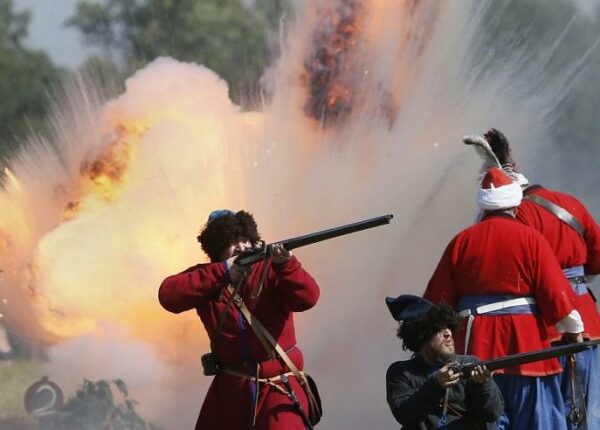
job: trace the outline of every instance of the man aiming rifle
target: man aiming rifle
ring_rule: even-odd
[[[449,429],[461,430],[496,429],[496,420],[503,412],[503,401],[499,390],[491,377],[489,370],[479,363],[476,357],[455,354],[452,332],[459,326],[459,317],[452,309],[444,305],[436,305],[417,296],[403,295],[396,298],[387,298],[386,302],[394,319],[400,322],[397,334],[403,342],[403,347],[413,352],[413,357],[409,360],[395,362],[389,368],[386,375],[387,401],[394,416],[404,430],[426,430]],[[460,366],[471,366],[461,372],[456,369]]]
[[[303,371],[303,354],[296,344],[293,313],[308,310],[316,304],[319,296],[319,286],[291,253],[291,249],[357,231],[389,223],[391,216],[381,217],[265,246],[261,240],[254,217],[246,211],[217,210],[212,212],[198,240],[212,262],[191,267],[180,273],[167,277],[160,286],[159,301],[165,309],[175,314],[195,308],[207,332],[211,343],[211,353],[203,355],[204,374],[215,375],[202,406],[195,430],[238,430],[243,429],[272,430],[276,429],[295,430],[311,429],[320,419],[320,402],[314,383]]]

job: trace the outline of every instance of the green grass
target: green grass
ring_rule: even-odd
[[[9,360],[7,361],[0,361],[0,430],[19,430],[34,429],[36,421],[30,417],[28,415],[24,408],[23,398],[26,391],[29,386],[40,379],[42,375],[42,367],[40,361],[32,360]]]

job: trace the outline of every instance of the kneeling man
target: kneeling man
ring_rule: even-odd
[[[412,358],[405,361],[397,361],[390,366],[386,374],[387,401],[394,416],[404,430],[461,429],[496,429],[496,419],[502,414],[504,405],[501,394],[490,373],[485,367],[477,366],[467,378],[461,378],[461,374],[452,370],[458,364],[472,363],[478,361],[475,356],[455,355],[453,332],[459,325],[458,315],[447,305],[436,305],[418,296],[402,295],[396,298],[386,298],[386,302],[394,319],[401,322],[396,335],[403,341],[403,349],[413,352]]]

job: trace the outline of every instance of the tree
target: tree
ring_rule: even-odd
[[[182,61],[191,61],[203,64],[215,71],[230,84],[232,96],[239,102],[256,93],[260,76],[268,60],[267,35],[267,18],[259,11],[244,5],[243,0],[107,0],[103,2],[84,0],[78,3],[76,13],[65,23],[80,31],[88,44],[100,47],[109,58],[131,70],[135,70],[159,56],[170,56]]]
[[[48,100],[47,96],[49,89],[57,80],[61,71],[56,69],[50,59],[44,52],[25,48],[22,44],[23,39],[27,36],[27,30],[30,18],[29,12],[14,12],[12,0],[0,0],[0,155],[4,156],[12,149],[16,148],[16,142],[30,130],[39,127],[46,115],[48,107]]]

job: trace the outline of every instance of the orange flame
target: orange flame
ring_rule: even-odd
[[[80,170],[81,174],[89,180],[92,186],[93,191],[98,194],[104,199],[108,201],[112,201],[118,192],[123,186],[126,171],[132,156],[132,148],[129,142],[125,139],[121,128],[119,131],[117,138],[109,145],[104,153],[94,160],[82,164]]]
[[[81,163],[80,174],[84,180],[81,189],[69,196],[68,200],[63,209],[61,217],[63,221],[72,220],[85,209],[84,199],[90,195],[98,197],[103,201],[108,202],[114,201],[119,193],[125,186],[127,175],[127,170],[134,156],[134,140],[138,139],[145,129],[137,124],[127,124],[121,123],[116,126],[113,133],[114,137],[103,152],[93,160],[86,160]],[[65,189],[59,189],[57,194],[65,193]]]

